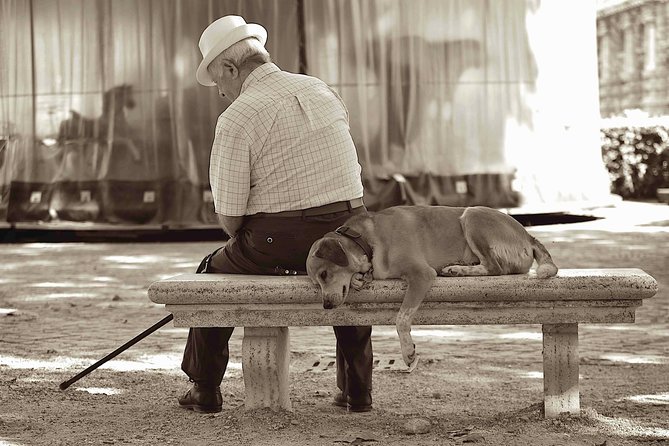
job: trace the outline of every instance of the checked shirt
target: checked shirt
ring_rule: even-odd
[[[281,71],[274,63],[266,63],[255,69],[243,83],[239,97],[219,116],[210,159],[210,180],[216,213],[228,216],[239,216],[304,209],[362,197],[363,191],[357,154],[349,129],[348,112],[340,97],[328,86],[318,78]]]

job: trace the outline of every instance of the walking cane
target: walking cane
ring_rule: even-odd
[[[115,357],[119,354],[165,325],[173,319],[173,315],[170,314],[146,330],[130,340],[92,365],[87,368],[70,379],[61,383],[58,387],[62,390],[66,390],[69,386],[99,367],[106,362]]]

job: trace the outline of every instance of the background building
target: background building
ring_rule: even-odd
[[[600,83],[600,107],[602,117],[622,115],[625,110],[640,109],[652,116],[669,115],[669,0],[599,0],[598,5],[597,21],[599,73]]]

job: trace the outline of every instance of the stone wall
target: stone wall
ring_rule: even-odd
[[[642,109],[652,116],[669,115],[669,0],[629,0],[619,4],[599,10],[597,20],[599,74],[600,84],[600,110],[603,117],[621,115],[626,109]]]

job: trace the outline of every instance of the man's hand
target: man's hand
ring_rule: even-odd
[[[227,234],[232,237],[236,234],[238,230],[242,225],[244,217],[242,216],[235,217],[227,216],[219,214],[216,214],[218,219],[219,223]]]

